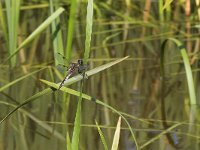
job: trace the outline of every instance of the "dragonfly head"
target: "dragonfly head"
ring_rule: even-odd
[[[83,64],[83,60],[82,59],[78,59],[78,64],[82,66]]]

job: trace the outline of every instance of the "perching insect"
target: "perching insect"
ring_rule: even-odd
[[[84,76],[85,76],[85,74],[87,79],[87,74],[86,76],[85,72],[87,68],[87,65],[84,64],[82,59],[78,59],[77,63],[71,63],[68,68],[67,70],[67,74],[63,80],[60,84],[59,89],[58,87],[58,91],[64,84],[66,80],[67,81],[74,73],[75,75],[76,69],[79,75],[80,74]]]

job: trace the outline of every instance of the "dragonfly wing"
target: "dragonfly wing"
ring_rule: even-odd
[[[70,66],[68,65],[72,64],[66,59],[66,57],[59,53],[56,53],[55,57],[56,55],[56,58],[57,62],[58,60],[58,65],[56,67],[59,71],[63,73],[67,71],[65,70],[68,70]]]
[[[69,65],[71,63],[66,57],[59,53],[56,53],[55,58],[56,56],[56,60],[60,63],[59,64]]]
[[[67,73],[66,72],[67,69],[68,71],[68,67],[64,65],[60,64],[56,66],[56,69],[63,74]]]

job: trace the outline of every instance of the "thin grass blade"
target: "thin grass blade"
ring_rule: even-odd
[[[5,61],[5,62],[9,60],[18,53],[21,49],[27,45],[35,38],[50,25],[53,21],[54,20],[62,13],[63,13],[64,9],[64,8],[61,7],[49,17],[34,31],[26,38],[16,50],[16,51],[13,52]]]
[[[111,150],[117,150],[118,148],[120,135],[121,123],[121,117],[119,117],[119,118],[116,129],[114,136],[114,137]]]
[[[7,84],[0,88],[0,92],[4,90],[17,83],[20,81],[21,81],[26,78],[36,73],[42,71],[40,70],[47,69],[45,68],[47,67],[43,68],[39,70],[32,72],[17,79]]]
[[[75,23],[75,19],[77,6],[77,0],[71,0],[70,13],[69,21],[68,26],[67,43],[66,48],[65,52],[66,50],[66,58],[70,61],[71,61],[72,45],[73,36]]]
[[[63,54],[64,49],[63,46],[63,40],[60,24],[61,24],[60,22],[60,18],[57,17],[56,19],[52,21],[51,25],[53,36],[53,45],[54,55],[55,61],[55,65],[56,67],[59,63],[59,62],[56,58],[57,53],[59,53]],[[51,16],[54,12],[54,7],[53,0],[50,0],[50,8]]]
[[[167,43],[167,41],[173,41],[177,46],[179,51],[180,51],[184,64],[185,67],[187,80],[189,93],[190,100],[190,104],[192,105],[196,105],[197,104],[195,90],[194,86],[194,82],[193,78],[192,71],[189,60],[186,50],[182,43],[178,40],[173,38],[168,38],[170,39],[165,40],[162,45],[161,48],[161,75],[164,80],[165,73],[164,68],[164,55],[165,47]]]
[[[2,5],[2,1],[0,1],[0,23],[3,33],[6,43],[7,49],[8,47],[8,32],[7,31],[5,17],[3,11]]]
[[[87,63],[87,59],[89,58],[90,48],[91,37],[92,31],[92,25],[93,19],[92,21],[93,15],[93,0],[88,0],[87,12],[86,23],[86,35],[85,46],[84,59],[84,63]],[[78,103],[76,115],[75,119],[73,135],[72,140],[72,150],[78,150],[79,142],[79,137],[81,125],[81,107],[82,97],[82,93],[84,82],[84,80],[82,80],[80,84],[80,93]],[[84,79],[85,74],[84,72],[83,77]]]
[[[67,133],[66,136],[67,134],[66,140],[67,150],[71,150],[72,148],[70,138],[68,131]]]
[[[165,130],[158,135],[153,138],[142,145],[139,147],[142,149],[152,143],[159,139],[162,135],[163,136],[171,131],[175,128],[182,125],[183,124],[185,123],[182,122],[180,123],[178,123],[170,127],[166,130]]]
[[[87,10],[86,23],[87,23],[86,26],[86,35],[85,44],[84,59],[84,63],[87,63],[87,61],[89,57],[90,52],[91,38],[92,32],[93,16],[93,0],[88,0]]]
[[[79,139],[81,124],[81,110],[82,94],[82,90],[79,94],[79,98],[77,108],[75,120],[74,125],[74,127],[72,139],[72,150],[78,150],[79,143]]]
[[[8,31],[8,45],[9,55],[11,55],[16,50],[17,44],[18,23],[19,19],[20,5],[20,0],[8,0],[5,2],[6,6],[7,23]],[[11,67],[14,67],[16,64],[16,57],[12,57],[14,58],[10,59],[10,63]]]
[[[104,147],[104,150],[108,150],[108,147],[104,136],[103,133],[100,128],[97,121],[95,121],[98,131],[99,134]]]
[[[60,140],[63,141],[65,140],[64,136],[52,127],[47,123],[46,123],[42,120],[39,119],[31,113],[29,112],[31,111],[21,108],[17,110],[19,111],[28,117],[36,123],[38,124],[36,125],[38,125],[50,133],[52,133],[53,130],[53,135]],[[17,106],[13,104],[5,102],[6,101],[0,101],[0,104],[3,105],[7,105],[7,106],[16,108]]]
[[[15,108],[4,117],[3,118],[0,122],[1,125],[8,117],[9,117],[15,112],[19,109],[27,104],[28,104],[41,97],[42,96],[44,96],[53,92],[55,90],[50,89],[52,88],[48,88],[34,95],[27,99],[22,103]]]

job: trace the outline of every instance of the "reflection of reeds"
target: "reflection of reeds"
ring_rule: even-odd
[[[190,104],[198,104],[199,90],[199,53],[200,49],[199,28],[200,15],[199,0],[172,1],[168,0],[152,0],[140,1],[124,0],[94,1],[94,13],[88,14],[86,1],[73,0],[65,2],[49,0],[41,4],[31,3],[31,1],[8,0],[0,2],[0,53],[1,63],[0,67],[1,101],[1,118],[9,114],[11,107],[16,107],[16,104],[21,104],[15,110],[19,108],[19,112],[12,113],[12,117],[2,123],[2,134],[1,139],[4,144],[2,149],[13,149],[8,146],[17,143],[17,149],[35,149],[39,147],[43,149],[65,149],[65,143],[69,149],[71,144],[84,149],[103,149],[103,147],[111,148],[115,131],[108,127],[114,126],[121,115],[121,133],[118,127],[117,133],[121,135],[118,149],[134,148],[137,144],[137,148],[158,149],[164,149],[174,144],[179,146],[183,149],[199,149],[195,142],[198,142],[199,126],[192,125],[187,122],[182,126],[182,121],[189,120],[194,124],[198,117],[192,118],[194,112],[199,113],[193,109],[189,109]],[[72,77],[66,84],[69,89],[63,86],[63,91],[56,92],[56,83],[60,82],[65,74],[60,73],[54,66],[61,62],[56,56],[57,52],[65,55],[69,61],[83,58],[85,62],[89,64],[89,79],[84,81],[83,89],[75,83],[81,79]],[[117,65],[110,66],[104,71],[100,72],[101,67],[119,60],[126,56],[131,56]],[[64,123],[73,123],[78,112],[78,126],[75,122],[75,127],[66,125],[57,125],[57,121]],[[161,46],[163,41],[170,38],[177,44],[167,43],[164,54]],[[98,122],[100,129],[90,128],[89,124],[95,124],[94,120]],[[157,129],[162,132],[156,133],[148,132],[144,129]],[[78,110],[76,101],[78,97],[83,100]],[[76,128],[76,140],[70,141]],[[184,44],[188,53],[179,46],[180,42]],[[99,139],[104,140],[106,146],[99,143]],[[55,88],[42,90],[48,85]],[[160,76],[165,70],[165,75],[160,81]],[[175,133],[178,141],[172,141]],[[53,126],[40,120],[52,122]],[[81,129],[81,123],[87,124]],[[63,142],[65,135],[68,142]],[[94,103],[85,100],[93,99]],[[180,132],[175,132],[175,126]],[[159,61],[164,59],[161,66]],[[194,69],[190,70],[190,63]],[[167,143],[164,134],[168,137]],[[138,127],[142,130],[134,130]],[[13,138],[9,141],[8,136]],[[98,134],[103,135],[101,139]],[[180,52],[175,50],[180,48]],[[161,83],[165,83],[163,88]],[[115,138],[117,143],[119,139]]]
[[[184,67],[186,71],[186,74],[188,87],[190,99],[190,105],[196,105],[196,97],[194,85],[192,72],[188,56],[186,50],[182,44],[181,42],[176,39],[170,38],[169,40],[173,41],[176,45],[178,47],[178,51],[180,52],[184,63]],[[161,79],[162,84],[161,89],[161,106],[162,118],[163,120],[167,120],[166,108],[165,100],[164,100],[166,96],[165,94],[166,88],[165,75],[164,58],[165,54],[164,52],[167,41],[168,40],[164,41],[161,47],[161,67]],[[171,144],[173,147],[178,148],[176,142],[177,144],[177,142],[173,140],[171,135],[168,133],[166,133],[168,140]],[[168,122],[163,122],[165,129],[169,128],[169,125],[166,123]]]

